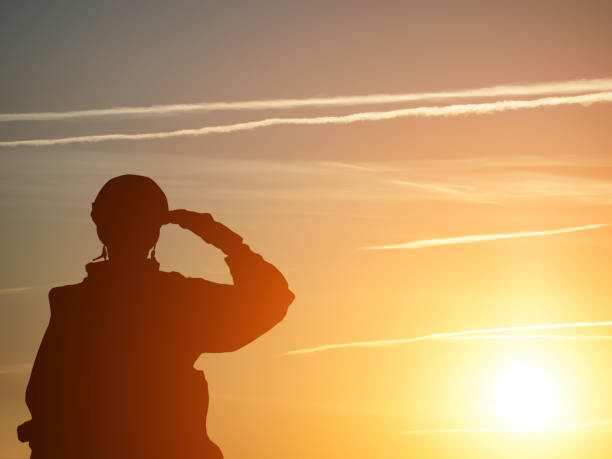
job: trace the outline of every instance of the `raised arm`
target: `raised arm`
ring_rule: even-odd
[[[191,231],[226,254],[226,260],[234,281],[233,285],[217,284],[201,279],[186,279],[187,295],[193,299],[195,307],[201,302],[201,309],[196,309],[195,313],[190,315],[194,321],[196,335],[201,325],[201,339],[196,340],[203,347],[199,352],[226,352],[238,349],[254,340],[281,321],[294,298],[283,275],[271,264],[265,261],[261,255],[253,252],[243,241],[241,237],[222,224],[214,220],[210,214],[193,212],[185,210],[174,210],[169,213],[169,221]]]

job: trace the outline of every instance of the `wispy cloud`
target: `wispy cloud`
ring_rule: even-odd
[[[479,427],[464,427],[436,429],[420,429],[406,430],[392,433],[402,435],[424,435],[447,434],[478,433],[521,433],[526,434],[546,432],[552,433],[559,432],[608,432],[612,430],[612,419],[600,419],[596,420],[544,424],[535,429],[523,429],[519,427],[503,426]]]
[[[495,200],[483,198],[483,197],[474,192],[473,187],[469,187],[460,185],[456,185],[442,184],[433,182],[431,183],[393,179],[389,179],[388,183],[403,187],[407,187],[441,195],[445,195],[446,200],[464,201],[485,204],[492,204],[497,205],[501,203]]]
[[[338,349],[364,347],[374,347],[398,345],[428,340],[441,339],[446,339],[450,337],[456,337],[472,335],[493,334],[509,332],[525,331],[546,330],[573,328],[600,327],[612,326],[612,321],[601,321],[599,322],[579,322],[559,324],[549,324],[526,326],[504,327],[485,329],[468,330],[464,331],[435,333],[416,337],[390,340],[382,340],[358,342],[324,345],[311,348],[300,349],[287,352],[285,355],[291,355],[306,354]]]
[[[20,374],[29,372],[32,367],[32,363],[20,363],[16,364],[8,364],[0,365],[0,375]]]
[[[417,188],[429,191],[451,194],[455,195],[457,194],[461,194],[461,190],[448,186],[440,184],[434,183],[425,183],[417,182],[402,180],[389,180],[390,183],[393,183],[398,185]]]
[[[352,178],[360,180],[360,191],[367,185],[370,197],[385,200],[418,201],[426,200],[493,205],[497,206],[521,204],[527,200],[547,205],[555,201],[594,205],[608,205],[612,203],[612,182],[601,177],[602,171],[612,168],[608,160],[602,159],[595,161],[584,158],[553,157],[554,158],[512,156],[510,157],[487,157],[460,159],[431,159],[391,162],[387,161],[351,163],[343,162],[317,162],[322,166]]]
[[[447,434],[474,433],[509,433],[514,431],[507,428],[499,427],[465,427],[461,428],[428,429],[424,429],[406,430],[392,433],[402,435],[424,435]]]
[[[61,112],[45,112],[0,114],[0,121],[34,121],[116,116],[153,115],[163,115],[205,111],[286,109],[319,106],[343,106],[381,104],[464,98],[487,97],[528,96],[548,94],[574,94],[588,92],[612,90],[612,78],[589,79],[516,85],[503,85],[465,90],[399,94],[380,94],[366,95],[262,100],[229,102],[208,102],[185,104],[173,104],[132,107],[117,107],[102,109],[77,110]]]
[[[612,335],[572,335],[550,334],[489,334],[485,335],[477,335],[459,336],[442,338],[445,340],[454,341],[491,340],[493,341],[500,340],[542,340],[593,341],[601,341],[612,340]]]
[[[365,121],[387,120],[404,117],[444,117],[471,114],[483,114],[514,110],[567,105],[589,105],[595,103],[612,102],[612,91],[572,96],[563,96],[551,97],[529,100],[511,100],[486,103],[464,104],[441,106],[427,106],[375,112],[364,112],[338,116],[330,116],[295,118],[270,118],[262,120],[190,129],[160,132],[129,134],[115,134],[93,135],[60,138],[7,141],[0,142],[0,147],[35,146],[47,146],[80,143],[93,143],[116,140],[147,140],[201,136],[219,133],[230,133],[280,125],[339,125]]]
[[[30,290],[31,290],[32,287],[28,286],[24,287],[3,288],[0,289],[0,295],[4,295],[20,293]]]
[[[321,166],[342,169],[347,169],[356,171],[369,172],[383,172],[392,170],[391,168],[380,165],[373,165],[369,164],[367,165],[356,163],[336,161],[319,161],[315,163]]]
[[[589,225],[541,231],[527,231],[511,233],[489,234],[484,234],[432,239],[421,240],[398,244],[384,245],[365,247],[368,250],[412,249],[416,249],[444,245],[448,245],[465,244],[499,240],[554,235],[589,230],[597,229],[610,226],[610,224],[592,224]]]
[[[418,196],[424,195],[431,199],[501,205],[522,203],[526,200],[550,203],[551,200],[598,205],[609,205],[612,201],[612,182],[602,177],[602,172],[611,169],[609,162],[600,160],[595,161],[584,158],[558,158],[514,157],[493,157],[438,161],[434,160],[413,161],[406,163],[386,164],[391,171],[385,175],[389,184],[395,187],[409,189]],[[403,197],[409,197],[406,193],[400,193]]]

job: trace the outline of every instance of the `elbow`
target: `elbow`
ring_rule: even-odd
[[[275,321],[273,325],[275,325],[284,319],[287,313],[289,307],[295,299],[295,294],[287,287],[277,293],[276,298],[274,298],[272,302],[274,305],[273,309],[276,313]]]
[[[296,296],[286,286],[282,291],[278,290],[272,295],[267,295],[260,297],[260,299],[250,304],[251,317],[244,317],[244,322],[236,329],[231,333],[227,334],[222,347],[222,351],[218,350],[214,352],[233,352],[245,346],[270,330],[284,319],[290,305]]]
[[[283,293],[282,296],[282,304],[285,310],[285,312],[295,299],[295,295],[289,288],[285,288]]]
[[[285,317],[289,307],[295,299],[295,295],[289,288],[287,283],[283,277],[282,282],[269,283],[266,287],[259,287],[258,292],[253,292],[250,296],[251,309],[257,318],[261,329],[268,330],[281,321]]]
[[[272,291],[262,295],[258,299],[251,303],[251,307],[253,312],[252,323],[253,330],[259,335],[265,333],[271,329],[284,319],[287,313],[289,307],[295,298],[295,294],[286,287]]]

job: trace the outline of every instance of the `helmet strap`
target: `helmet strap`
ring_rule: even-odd
[[[150,255],[150,259],[155,262],[157,262],[157,260],[155,256],[156,250],[156,245],[154,245],[151,251]]]
[[[107,249],[105,245],[103,245],[102,254],[92,260],[93,261],[95,261],[102,258],[103,258],[105,262],[108,258],[108,253]]]

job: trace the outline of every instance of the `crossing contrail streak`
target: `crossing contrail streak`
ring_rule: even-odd
[[[465,244],[507,239],[544,236],[597,229],[610,226],[610,224],[593,224],[583,226],[563,228],[554,230],[538,231],[529,231],[510,233],[473,235],[445,238],[421,240],[398,244],[364,247],[368,250],[412,249],[416,249],[444,245],[448,245]]]
[[[548,324],[528,326],[506,327],[451,332],[435,333],[416,337],[399,339],[356,342],[326,345],[289,351],[284,355],[290,355],[307,354],[337,349],[364,347],[374,347],[398,345],[421,341],[473,335],[492,334],[508,332],[561,329],[570,328],[599,327],[612,326],[612,321],[603,321],[601,322],[579,322],[559,324]]]
[[[527,96],[550,94],[560,95],[612,90],[612,78],[601,78],[518,85],[504,85],[465,90],[400,94],[375,94],[371,95],[281,99],[229,102],[206,102],[200,103],[156,105],[140,107],[117,107],[102,109],[77,110],[61,112],[14,113],[0,114],[0,121],[37,121],[116,116],[153,115],[177,114],[201,111],[285,109],[319,106],[341,106],[379,104],[462,98],[488,97]]]
[[[612,91],[574,96],[550,97],[531,100],[513,100],[474,104],[464,104],[444,106],[431,106],[410,108],[378,112],[366,112],[337,116],[328,116],[305,118],[270,118],[262,120],[190,129],[161,132],[130,134],[111,134],[45,139],[6,141],[0,142],[0,147],[35,146],[43,146],[62,145],[78,143],[91,143],[115,140],[145,140],[200,136],[218,133],[227,133],[251,130],[259,128],[282,125],[310,125],[347,124],[362,121],[388,120],[403,117],[427,117],[454,116],[468,114],[482,114],[512,110],[517,110],[550,106],[573,105],[589,105],[595,103],[612,102]]]

